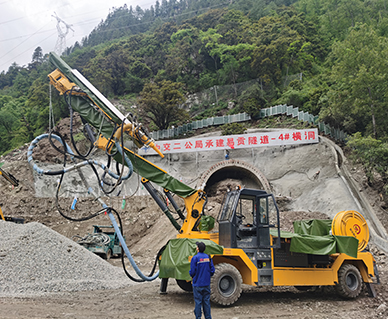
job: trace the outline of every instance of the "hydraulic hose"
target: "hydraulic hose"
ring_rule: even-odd
[[[64,174],[74,170],[78,170],[83,166],[90,165],[95,173],[96,173],[94,166],[100,166],[104,171],[112,177],[118,180],[124,180],[129,178],[133,172],[133,167],[132,163],[122,148],[120,141],[116,140],[114,141],[118,152],[123,156],[123,159],[128,167],[129,171],[126,176],[120,176],[111,171],[103,164],[91,159],[86,159],[81,162],[69,167],[65,167],[61,170],[54,171],[48,170],[44,170],[38,167],[33,158],[33,151],[39,142],[45,138],[57,140],[64,148],[63,154],[65,155],[64,164],[66,161],[66,155],[70,155],[71,159],[80,158],[72,150],[62,137],[55,134],[42,134],[33,140],[29,146],[27,155],[30,166],[40,175],[61,175],[60,183],[62,183]],[[120,217],[116,211],[112,208],[107,206],[100,198],[96,196],[92,188],[89,186],[89,193],[96,197],[98,201],[102,204],[103,209],[96,213],[90,216],[79,219],[75,219],[64,215],[58,207],[60,214],[65,218],[76,221],[81,220],[86,220],[95,217],[105,211],[108,215],[111,221],[123,250],[136,273],[141,279],[134,278],[128,273],[124,266],[124,270],[128,277],[137,282],[152,281],[159,277],[159,271],[155,272],[157,261],[156,260],[150,275],[144,275],[137,265],[130,252],[126,244],[121,231],[122,227]],[[112,211],[116,213],[120,223],[121,229],[118,225]],[[57,189],[57,198],[58,196],[59,186]],[[161,250],[158,254],[157,259],[161,252]]]
[[[119,227],[116,221],[112,212],[110,211],[113,209],[108,207],[108,206],[104,206],[107,210],[108,215],[111,220],[113,226],[115,230],[121,245],[127,257],[138,276],[145,281],[152,281],[159,277],[159,271],[155,273],[155,274],[151,276],[147,276],[143,274],[136,264],[126,244]]]
[[[58,171],[44,170],[38,167],[33,158],[33,149],[37,146],[38,142],[45,138],[53,138],[60,142],[63,146],[64,143],[60,137],[54,134],[42,134],[33,140],[30,145],[27,153],[28,161],[31,167],[40,175],[61,175],[63,174],[87,165],[94,165],[99,166],[108,174],[112,177],[118,179],[121,177],[112,171],[105,165],[95,160],[85,160],[72,166],[63,169]],[[120,178],[123,180],[130,178],[133,172],[133,166],[131,162],[124,152],[125,161],[129,169],[129,171],[125,176]],[[65,144],[66,152],[67,153],[72,156],[74,156],[73,152],[66,142]]]
[[[40,175],[47,174],[48,171],[45,171],[39,168],[33,159],[33,149],[37,146],[38,142],[45,138],[49,138],[50,134],[42,134],[34,139],[29,146],[27,154],[28,162],[33,169]],[[74,154],[70,147],[67,144],[63,145],[64,142],[62,140],[59,136],[52,134],[51,133],[51,138],[53,138],[60,142],[66,149],[66,152],[71,155],[74,156]],[[63,173],[58,173],[61,174]]]

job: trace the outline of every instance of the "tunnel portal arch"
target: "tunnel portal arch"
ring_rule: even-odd
[[[240,185],[247,188],[255,188],[264,190],[271,194],[271,189],[270,185],[268,181],[264,175],[259,169],[248,163],[240,160],[225,160],[217,163],[213,165],[206,171],[202,174],[197,184],[197,187],[206,191],[210,189],[214,185],[219,182],[228,179],[241,180],[243,185]]]

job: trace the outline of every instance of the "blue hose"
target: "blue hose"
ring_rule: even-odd
[[[91,164],[99,166],[112,177],[119,180],[120,176],[116,174],[110,170],[103,164],[95,160],[86,160],[69,167],[65,168],[62,170],[53,172],[50,170],[44,170],[38,167],[33,158],[33,149],[37,146],[38,142],[45,138],[49,138],[50,135],[46,133],[39,136],[32,141],[28,149],[27,155],[30,166],[40,175],[58,175],[66,173],[78,168]],[[124,158],[129,171],[125,176],[120,178],[123,180],[127,180],[133,173],[133,167],[132,163],[126,154],[124,152]],[[75,155],[74,153],[67,143],[65,142],[66,152],[70,154],[72,159]],[[51,134],[51,137],[58,141],[63,145],[62,139],[58,136],[54,134]],[[119,143],[115,143],[121,155],[123,151]]]
[[[99,166],[111,176],[114,178],[118,179],[121,177],[116,174],[108,169],[105,165],[98,162],[94,160],[86,160],[80,163],[78,163],[72,166],[56,172],[52,172],[49,170],[43,170],[37,166],[33,159],[33,149],[37,146],[38,142],[45,138],[49,138],[50,136],[49,134],[42,134],[33,140],[29,146],[27,155],[29,164],[40,175],[47,174],[45,175],[63,174],[82,166],[93,164]],[[145,281],[152,281],[159,277],[159,271],[150,277],[144,275],[138,267],[135,262],[127,246],[123,237],[120,229],[116,221],[114,216],[111,211],[108,207],[101,199],[97,197],[100,202],[105,209],[107,208],[108,215],[116,232],[121,245],[129,261],[139,277]],[[126,154],[118,141],[115,142],[115,144],[119,153],[124,156],[125,162],[129,169],[129,171],[127,175],[121,178],[123,180],[128,179],[132,175],[133,171],[133,167],[132,163]],[[66,152],[72,156],[76,156],[69,146],[65,143]],[[51,137],[58,141],[63,145],[62,139],[58,136],[54,134],[51,134]],[[89,193],[95,195],[93,189],[89,187]]]
[[[108,208],[107,212],[109,217],[116,232],[121,245],[127,257],[135,271],[139,277],[146,281],[152,281],[159,277],[159,271],[152,276],[153,277],[148,277],[143,274],[136,264],[128,248],[122,235],[119,227],[111,211]],[[104,208],[107,208],[106,204]]]

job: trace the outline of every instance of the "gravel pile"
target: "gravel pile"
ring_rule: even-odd
[[[124,274],[123,269],[111,265],[99,257],[67,238],[39,223],[17,224],[0,220],[0,296],[33,296],[42,295],[52,292],[66,292],[105,289],[115,289],[129,286],[135,284]]]

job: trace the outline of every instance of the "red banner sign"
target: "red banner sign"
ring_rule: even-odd
[[[163,154],[174,153],[190,152],[239,149],[244,148],[276,146],[302,144],[318,143],[318,131],[315,127],[314,129],[298,130],[284,130],[247,134],[198,138],[155,141],[156,145]],[[155,151],[147,147],[142,147],[139,151],[139,155],[147,155],[156,154]]]

